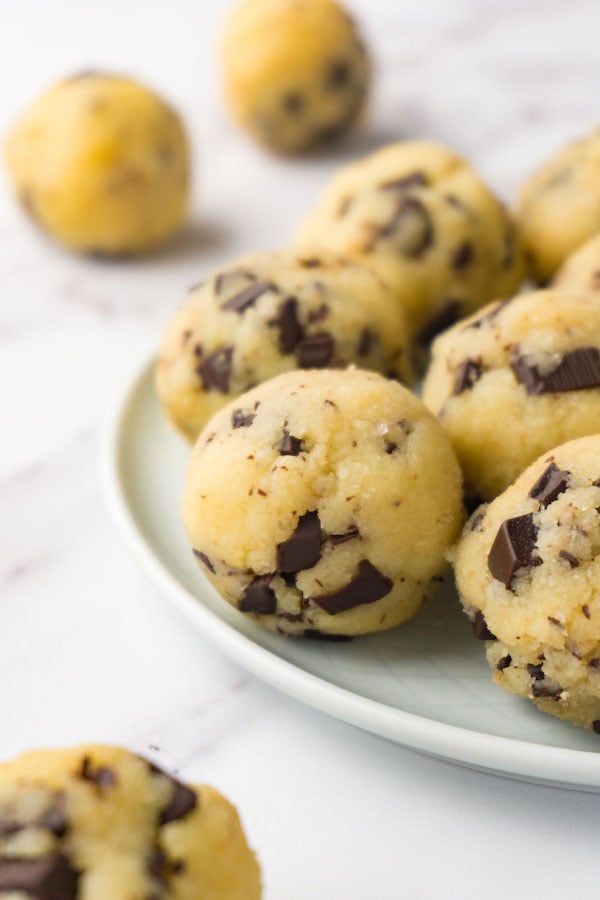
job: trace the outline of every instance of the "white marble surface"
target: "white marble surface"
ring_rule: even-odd
[[[562,142],[598,123],[600,4],[591,0],[354,0],[378,59],[377,89],[371,118],[362,132],[329,154],[298,162],[274,160],[247,144],[228,124],[219,105],[214,39],[226,3],[215,0],[170,3],[0,0],[0,133],[35,94],[60,74],[91,67],[127,70],[156,85],[186,113],[195,140],[198,177],[192,226],[175,245],[150,261],[109,265],[73,258],[46,242],[23,218],[11,198],[3,172],[0,183],[0,758],[30,747],[100,740],[119,742],[151,755],[189,778],[210,781],[236,801],[263,866],[267,900],[459,898],[594,895],[598,882],[597,837],[600,797],[500,779],[425,758],[330,719],[263,685],[224,657],[177,615],[139,572],[119,540],[105,510],[98,471],[99,439],[110,405],[136,365],[155,346],[162,323],[187,286],[217,263],[240,252],[280,245],[338,162],[390,138],[425,136],[445,141],[467,154],[507,200],[531,167]]]

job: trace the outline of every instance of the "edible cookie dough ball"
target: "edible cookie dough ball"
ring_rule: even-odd
[[[489,300],[515,291],[523,276],[522,256],[514,225],[503,207],[464,160],[446,148],[431,143],[407,142],[387,146],[360,160],[344,167],[332,181],[298,232],[296,243],[317,242],[334,250],[360,259],[369,265],[392,287],[405,312],[410,333],[420,344],[428,344],[436,333]]]
[[[563,289],[571,289],[600,292],[600,233],[572,254],[562,265],[553,280],[552,286]]]
[[[547,282],[567,257],[590,238],[600,232],[600,129],[562,149],[529,178],[522,189],[518,205],[518,216],[525,248],[534,277],[542,283]]]
[[[509,691],[528,698],[542,710],[600,733],[600,435],[595,435],[566,443],[537,460],[501,496],[475,513],[465,529],[456,551],[455,570],[460,596],[478,637],[487,641],[487,656],[496,682]]]
[[[600,431],[600,304],[594,295],[559,289],[520,295],[511,301],[497,301],[438,337],[432,348],[432,362],[424,382],[423,397],[426,404],[438,417],[449,435],[463,469],[467,491],[475,497],[488,500],[504,489],[538,456],[552,447],[571,439]]]
[[[20,119],[9,134],[6,150],[8,166],[20,201],[33,218],[56,239],[74,250],[99,255],[130,255],[150,250],[162,242],[180,227],[185,216],[188,190],[188,147],[182,124],[176,113],[153,92],[133,80],[116,75],[85,73],[63,81],[44,94]]]
[[[0,766],[0,896],[16,900],[34,897],[38,900],[133,900],[138,897],[162,900],[256,900],[261,896],[259,866],[248,846],[235,808],[211,787],[188,787],[143,759],[121,749],[91,745],[72,749],[30,752]]]
[[[388,288],[367,269],[327,252],[296,253],[286,251],[246,257],[218,272],[206,282],[192,289],[188,298],[169,323],[161,347],[157,369],[157,389],[167,415],[188,439],[195,439],[212,414],[236,396],[267,379],[292,368],[345,368],[350,362],[404,380],[411,380],[404,318]]]
[[[240,125],[261,143],[274,150],[285,153],[300,153],[326,141],[346,130],[357,117],[367,94],[370,72],[369,61],[353,20],[335,0],[243,0],[231,13],[224,36],[223,61],[226,95],[231,112]]]
[[[405,388],[374,373],[357,370],[295,371],[283,374],[245,394],[215,415],[200,437],[192,453],[183,500],[184,521],[192,547],[206,574],[227,601],[271,631],[309,637],[353,635],[388,629],[413,616],[444,570],[444,554],[461,530],[461,473],[445,433],[419,400]]]

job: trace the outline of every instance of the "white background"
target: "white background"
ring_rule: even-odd
[[[18,212],[2,172],[0,187],[0,758],[28,748],[100,740],[122,743],[152,756],[191,780],[211,782],[236,802],[263,866],[267,900],[427,898],[585,897],[597,894],[600,797],[504,780],[428,759],[330,719],[263,685],[218,653],[165,603],[131,561],[105,511],[98,471],[99,439],[110,405],[140,360],[155,347],[164,321],[187,287],[218,263],[242,252],[281,245],[339,162],[389,139],[430,136],[464,152],[509,202],[529,170],[563,142],[595,126],[600,118],[600,5],[594,0],[409,0],[356,0],[353,5],[378,60],[377,83],[371,116],[363,130],[328,154],[299,161],[276,160],[251,146],[229,124],[220,105],[216,43],[225,3],[215,0],[155,2],[0,0],[0,133],[51,80],[85,67],[131,72],[160,90],[185,114],[194,141],[197,175],[193,221],[186,235],[150,261],[105,265],[72,257],[47,243]]]

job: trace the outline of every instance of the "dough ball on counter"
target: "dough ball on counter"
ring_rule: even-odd
[[[568,442],[537,459],[502,495],[476,512],[466,526],[456,551],[455,567],[458,590],[477,637],[486,641],[487,656],[495,682],[510,692],[526,697],[542,710],[600,733],[600,435],[595,435]]]
[[[587,242],[567,258],[553,279],[552,287],[596,292],[600,297],[600,233]]]
[[[523,259],[514,223],[502,205],[465,161],[446,147],[426,142],[405,142],[386,146],[364,158],[343,167],[330,183],[297,233],[296,244],[319,243],[336,251],[359,259],[370,266],[390,285],[405,313],[410,334],[419,345],[426,347],[438,332],[493,298],[514,292],[524,276]]]
[[[10,898],[33,897],[43,900],[121,900],[146,897],[161,900],[195,900],[201,896],[215,900],[259,900],[261,894],[260,871],[253,851],[249,848],[235,807],[210,786],[187,786],[135,754],[114,747],[91,745],[69,749],[29,752],[0,765],[0,896]]]
[[[346,637],[388,629],[412,617],[445,570],[445,553],[458,536],[462,522],[461,472],[446,434],[420,400],[396,382],[365,370],[295,370],[278,376],[242,396],[215,415],[198,440],[191,457],[183,501],[184,524],[199,564],[225,600],[266,628],[287,635]]]
[[[90,72],[66,79],[49,90],[24,113],[11,130],[6,145],[7,162],[17,196],[31,217],[55,239],[75,251],[102,256],[129,256],[149,251],[163,242],[180,228],[185,218],[189,191],[189,151],[183,124],[176,112],[151,90],[134,80],[117,75]]]
[[[236,396],[267,379],[292,368],[346,368],[350,363],[410,382],[409,350],[403,314],[390,290],[367,268],[313,247],[307,252],[287,251],[250,255],[220,270],[202,284],[192,289],[183,306],[176,312],[166,328],[157,364],[157,389],[167,416],[188,439],[195,439],[212,414]]]
[[[278,152],[290,154],[305,152],[344,132],[354,122],[365,102],[370,80],[370,66],[368,57],[354,22],[342,6],[333,0],[243,0],[230,14],[224,35],[223,62],[226,97],[231,113],[241,126],[263,145]]]
[[[490,499],[502,491],[537,457],[554,446],[577,437],[600,432],[600,304],[595,296],[565,289],[555,289],[520,295],[510,301],[497,301],[440,335],[433,345],[431,365],[424,381],[423,401],[434,412],[449,435],[463,469],[467,493],[476,498]]]
[[[587,136],[561,149],[534,173],[523,185],[517,209],[518,219],[532,274],[542,284],[547,283],[569,255],[592,237],[600,233],[600,128]]]

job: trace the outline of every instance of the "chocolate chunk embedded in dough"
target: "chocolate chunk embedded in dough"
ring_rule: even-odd
[[[479,379],[483,373],[484,369],[481,363],[481,359],[466,359],[457,366],[452,394],[456,396],[472,388]]]
[[[317,334],[311,335],[301,340],[295,347],[295,354],[299,367],[304,368],[324,368],[330,365],[333,359],[335,348],[335,342],[333,336],[325,331]]]
[[[261,295],[269,291],[277,290],[274,284],[263,280],[259,280],[249,285],[231,298],[222,305],[221,309],[234,312],[241,314],[251,307]]]
[[[309,511],[299,518],[297,526],[290,538],[277,545],[276,556],[276,568],[279,573],[293,573],[310,568],[316,564],[321,554],[321,526],[317,511]]]
[[[575,568],[579,567],[579,560],[573,555],[564,549],[559,552],[559,557],[567,562],[571,568]]]
[[[494,578],[504,584],[507,589],[511,589],[512,581],[518,569],[530,567],[539,564],[538,560],[533,557],[537,535],[537,529],[533,521],[533,515],[530,513],[506,520],[500,527],[488,555],[488,566],[491,573]]]
[[[83,761],[80,773],[81,778],[92,783],[101,788],[107,788],[114,787],[118,781],[114,770],[109,767],[94,767],[89,757],[85,756]]]
[[[299,455],[302,450],[302,439],[294,436],[284,427],[283,436],[280,442],[277,446],[280,455],[286,455],[295,456]]]
[[[68,817],[66,812],[65,799],[62,794],[57,794],[52,804],[49,808],[36,822],[37,825],[50,831],[58,837],[62,837],[67,832],[69,825]],[[0,824],[0,834],[1,832],[1,822]]]
[[[386,181],[379,185],[380,189],[385,190],[408,190],[414,187],[424,187],[428,186],[428,180],[425,174],[419,171],[415,171],[403,177]]]
[[[497,640],[496,636],[492,633],[488,627],[484,615],[479,609],[475,615],[475,617],[471,624],[474,636],[479,640],[486,641]]]
[[[244,427],[249,427],[255,419],[255,412],[245,412],[242,408],[234,410],[231,418],[233,430]]]
[[[468,266],[472,262],[474,253],[473,252],[473,247],[471,243],[465,240],[456,250],[452,258],[452,268],[456,271],[460,271]]]
[[[198,800],[197,793],[171,776],[161,773],[170,783],[172,790],[171,797],[168,803],[162,810],[160,814],[160,824],[164,825],[183,818],[196,808]]]
[[[344,586],[337,591],[330,594],[321,595],[312,597],[313,602],[320,606],[331,615],[335,615],[359,606],[377,601],[385,596],[392,590],[393,581],[385,576],[367,560],[363,559],[358,565],[357,574]]]
[[[275,594],[270,585],[273,575],[263,575],[255,578],[246,588],[239,603],[239,608],[241,612],[253,613],[257,615],[269,615],[275,612],[277,603]]]
[[[205,567],[209,569],[214,575],[215,569],[211,561],[207,555],[201,551],[200,551],[193,547],[193,552],[196,557],[201,560]]]
[[[204,388],[208,391],[214,389],[222,393],[228,393],[231,374],[233,351],[232,346],[219,349],[204,359],[202,363],[196,367],[197,374],[201,377]]]
[[[524,387],[527,393],[534,396],[549,393],[559,393],[592,388],[600,386],[600,351],[595,347],[584,347],[565,353],[556,367],[549,372],[542,374],[538,366],[529,362],[527,356],[520,356],[517,351],[511,359],[511,367],[518,380]]]
[[[559,470],[555,464],[551,463],[542,474],[532,487],[528,496],[537,500],[543,507],[547,507],[563,492],[567,489],[570,472],[563,470]]]
[[[276,327],[279,332],[279,337],[278,341],[281,354],[291,353],[303,336],[303,329],[298,318],[298,303],[295,297],[291,296],[284,299],[280,305],[278,311],[277,316],[269,321],[268,324]]]
[[[356,538],[360,538],[360,534],[358,528],[354,527],[347,532],[340,534],[335,534],[329,535],[330,542],[334,545],[338,545],[344,543],[348,541]]]
[[[385,239],[393,237],[401,254],[410,259],[416,259],[421,257],[433,242],[434,234],[433,226],[430,215],[424,205],[414,197],[409,195],[402,195],[395,211],[391,218],[382,226],[378,229],[374,240]]]
[[[37,900],[76,900],[78,893],[79,874],[71,865],[67,857],[57,852],[40,858],[8,858],[0,859],[0,894],[11,892],[20,892]]]

